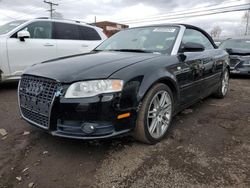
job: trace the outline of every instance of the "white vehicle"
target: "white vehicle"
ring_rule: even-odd
[[[8,23],[0,27],[0,82],[3,81],[19,79],[24,69],[34,64],[60,57],[84,53],[90,52],[105,39],[108,37],[103,33],[101,28],[95,27],[87,24],[83,24],[77,21],[56,20],[45,18],[38,18],[31,20],[19,20]]]

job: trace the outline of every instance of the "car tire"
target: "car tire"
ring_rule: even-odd
[[[228,69],[224,69],[226,70],[224,71],[221,79],[220,84],[218,88],[214,94],[214,96],[221,99],[225,97],[228,91],[229,85],[229,71]]]
[[[167,131],[172,119],[173,109],[174,104],[173,95],[171,89],[165,84],[160,83],[153,86],[147,93],[142,102],[141,108],[140,108],[136,122],[136,126],[133,133],[135,139],[141,142],[148,144],[153,144],[159,142],[165,135]]]

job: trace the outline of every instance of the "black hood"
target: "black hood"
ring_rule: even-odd
[[[249,56],[250,54],[250,49],[236,48],[229,48],[225,50],[230,54],[228,55],[234,55],[245,56]]]
[[[34,75],[54,79],[59,81],[63,83],[70,83],[75,81],[97,79],[103,79],[107,78],[115,72],[123,68],[141,61],[156,57],[160,55],[149,53],[142,53],[120,52],[94,52],[92,53],[86,54],[67,57],[57,59],[49,61],[34,65],[25,71],[24,74]]]

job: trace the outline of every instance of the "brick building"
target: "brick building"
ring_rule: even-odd
[[[123,29],[129,28],[129,26],[127,25],[116,23],[107,21],[104,21],[100,22],[92,23],[92,25],[94,25],[103,29],[103,31],[107,36],[108,37],[109,37]]]

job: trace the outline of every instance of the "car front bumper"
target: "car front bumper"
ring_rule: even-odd
[[[50,115],[50,121],[48,127],[40,126],[29,119],[22,114],[23,118],[31,124],[44,130],[54,136],[77,139],[89,140],[94,139],[100,139],[111,138],[129,134],[130,131],[134,128],[135,124],[136,111],[133,109],[129,109],[121,110],[119,107],[120,98],[120,94],[107,94],[105,95],[82,99],[66,99],[63,97],[56,97],[53,102]],[[119,119],[117,117],[122,114],[129,114],[129,117]]]
[[[39,77],[31,75],[23,75],[18,87],[18,101],[21,115],[27,122],[48,132],[53,135],[67,138],[86,139],[93,139],[114,137],[126,134],[132,130],[135,126],[137,111],[137,104],[134,100],[134,93],[124,87],[125,92],[101,94],[93,97],[83,98],[68,99],[64,97],[69,85],[63,85],[58,81],[47,78]]]
[[[243,67],[235,67],[237,68],[231,67],[230,70],[230,74],[241,75],[250,75],[250,66],[245,66]]]
[[[127,133],[134,128],[135,121],[136,111],[132,109],[121,110],[119,105],[120,103],[120,94],[107,94],[105,95],[99,96],[83,99],[66,99],[62,97],[55,103],[51,115],[51,123],[50,130],[52,135],[70,138],[85,139],[93,139],[115,137]],[[118,116],[122,114],[130,114],[130,116],[125,118],[119,119],[118,120]]]

